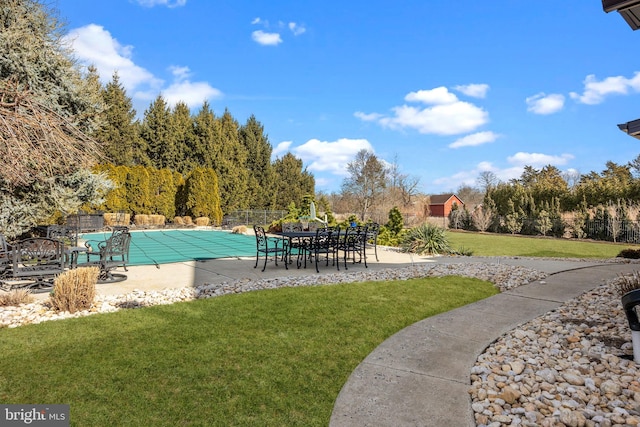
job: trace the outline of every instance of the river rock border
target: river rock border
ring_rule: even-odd
[[[196,287],[170,288],[158,291],[147,291],[135,290],[128,294],[113,296],[98,295],[91,309],[72,313],[54,311],[46,300],[17,306],[0,307],[0,327],[13,327],[52,320],[79,317],[100,313],[112,312],[127,308],[136,308],[218,296],[267,289],[286,287],[311,286],[369,281],[402,280],[421,277],[437,277],[453,275],[472,277],[492,282],[502,291],[545,278],[546,274],[525,267],[488,263],[469,263],[467,264],[416,264],[410,267],[385,269],[351,273],[337,273],[322,275],[309,275],[301,277],[286,277],[257,280],[242,279],[216,284],[207,284]]]

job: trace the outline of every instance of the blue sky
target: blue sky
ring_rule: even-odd
[[[372,150],[380,160],[397,163],[403,173],[419,179],[421,192],[432,194],[454,191],[462,185],[475,185],[480,172],[490,171],[503,181],[519,177],[525,164],[538,168],[551,164],[568,173],[601,172],[607,160],[625,164],[640,154],[640,142],[618,130],[617,124],[640,118],[640,57],[634,54],[640,45],[640,31],[634,33],[617,13],[604,14],[600,0],[427,0],[279,1],[150,0],[57,0],[52,3],[67,24],[68,38],[80,63],[96,65],[105,83],[116,69],[140,117],[159,93],[171,104],[184,100],[196,113],[206,98],[218,116],[228,109],[242,124],[252,113],[264,126],[276,158],[289,151],[301,159],[316,178],[316,190],[339,191],[347,165],[361,148]]]

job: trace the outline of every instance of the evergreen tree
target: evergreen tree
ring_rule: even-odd
[[[218,178],[215,172],[211,169],[196,167],[188,176],[185,184],[187,197],[186,206],[191,215],[195,217],[207,216],[215,224],[220,224],[222,219],[222,212],[220,204],[220,195],[218,183]]]
[[[151,209],[153,205],[152,198],[153,200],[152,194],[154,193],[149,169],[143,166],[135,166],[130,168],[125,183],[127,202],[129,208],[129,212],[134,215],[139,214],[150,214],[152,213]]]
[[[35,0],[4,0],[0,6],[0,117],[3,125],[0,131],[0,140],[5,142],[0,148],[2,163],[0,170],[0,231],[11,237],[21,233],[56,214],[73,212],[82,206],[99,202],[102,191],[111,186],[103,177],[85,173],[97,162],[99,147],[87,134],[97,126],[97,112],[101,111],[99,91],[100,87],[94,67],[84,75],[76,65],[69,49],[62,41],[62,29],[54,10]]]
[[[219,178],[221,201],[221,205],[223,212],[230,212],[240,209],[245,209],[249,207],[247,158],[247,154],[239,139],[239,127],[237,122],[231,115],[227,109],[219,120],[221,132],[221,139],[215,146],[215,158],[214,169]]]
[[[147,149],[147,155],[152,166],[158,169],[167,168],[174,170],[177,159],[177,153],[175,141],[175,135],[172,131],[171,126],[171,112],[166,102],[160,94],[145,112],[142,127],[141,135]]]
[[[11,82],[19,85],[20,90],[28,90],[34,101],[50,109],[85,132],[91,132],[95,124],[95,111],[100,110],[100,106],[96,104],[99,88],[95,84],[94,75],[90,74],[86,81],[75,61],[71,49],[63,40],[64,28],[57,16],[57,11],[48,7],[44,2],[33,0],[3,0],[0,10],[0,82]]]
[[[151,212],[157,214],[162,215],[170,219],[174,217],[176,212],[176,197],[177,189],[174,180],[173,172],[166,168],[159,170],[154,170],[151,172],[153,177],[151,181],[152,193],[152,201]]]
[[[102,91],[102,96],[105,106],[101,128],[95,132],[93,136],[101,145],[103,153],[108,160],[117,165],[132,166],[136,164],[147,165],[146,154],[139,133],[139,125],[135,117],[137,112],[133,109],[132,103],[120,81],[118,74],[114,73],[112,79]]]
[[[194,126],[194,121],[192,120],[189,108],[185,102],[178,102],[173,109],[171,116],[171,133],[174,137],[175,150],[174,159],[168,160],[169,164],[166,166],[184,174],[197,165],[192,159],[192,151],[196,141],[196,136]]]
[[[247,161],[246,166],[249,173],[248,179],[249,207],[259,208],[272,209],[275,203],[275,195],[273,190],[274,180],[274,176],[271,161],[272,146],[270,144],[267,137],[264,133],[264,128],[253,115],[250,116],[245,125],[240,128],[240,139],[245,148],[247,155]]]
[[[191,148],[191,159],[195,164],[205,168],[214,168],[217,156],[216,151],[216,144],[221,140],[221,133],[220,124],[211,110],[206,100],[194,119],[194,131],[195,137],[193,146]]]
[[[273,164],[275,176],[275,189],[274,193],[276,196],[275,205],[275,209],[286,209],[292,203],[298,206],[302,205],[305,195],[311,194],[315,194],[315,180],[312,174],[307,171],[303,166],[302,160],[297,158],[292,153],[288,153],[281,158],[276,159]]]

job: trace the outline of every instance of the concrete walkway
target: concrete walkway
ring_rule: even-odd
[[[552,274],[543,281],[529,284],[413,324],[389,338],[373,351],[353,372],[337,398],[330,423],[330,427],[360,427],[369,426],[384,427],[415,426],[454,427],[475,426],[469,393],[470,385],[470,371],[479,355],[493,342],[503,334],[541,315],[557,308],[566,301],[600,285],[619,274],[628,273],[640,268],[640,264],[607,264],[507,259],[503,261],[522,265]],[[461,259],[449,259],[444,262],[453,262]]]

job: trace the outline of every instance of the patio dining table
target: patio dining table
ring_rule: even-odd
[[[310,254],[310,249],[313,245],[313,241],[316,237],[317,233],[316,231],[303,230],[305,231],[285,231],[273,233],[275,235],[288,240],[288,249],[289,251],[287,255],[288,262],[292,263],[292,249],[298,249],[297,258],[297,266],[299,269],[302,265],[306,269],[306,261]]]

